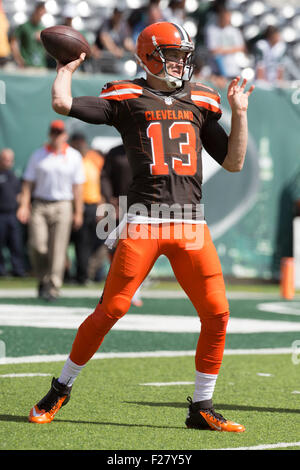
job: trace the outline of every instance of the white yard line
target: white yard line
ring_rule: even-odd
[[[300,446],[300,441],[296,442],[286,443],[282,443],[284,442],[273,444],[264,444],[255,446],[245,447],[227,448],[219,449],[215,449],[218,450],[264,450],[280,448],[295,447]]]
[[[0,375],[0,378],[12,378],[29,377],[35,377],[37,376],[42,377],[47,376],[51,376],[51,374],[41,373],[12,373],[10,374],[4,374]]]
[[[184,291],[180,289],[176,290],[142,289],[141,294],[143,298],[173,299],[180,298],[188,298]],[[226,296],[230,299],[277,299],[281,299],[279,292],[269,293],[241,291],[228,291]],[[72,298],[77,298],[81,297],[86,298],[92,298],[99,299],[102,293],[103,288],[95,289],[86,289],[80,288],[76,289],[70,288],[65,288],[61,290],[61,297]],[[37,290],[34,288],[28,288],[24,289],[20,288],[21,289],[0,289],[0,298],[14,298],[18,297],[35,298],[37,297]],[[295,300],[300,298],[300,295],[296,294],[295,296]]]
[[[96,353],[91,360],[99,359],[132,358],[146,358],[151,357],[155,358],[162,357],[177,357],[194,356],[196,351],[192,350],[193,351],[160,351],[140,352]],[[38,363],[60,362],[66,360],[68,356],[67,354],[58,354],[54,355],[41,355],[18,357],[8,357],[0,358],[0,365],[11,364]],[[290,354],[293,352],[293,348],[275,348],[273,349],[268,349],[229,349],[224,351],[224,355],[267,355],[286,354]]]
[[[142,383],[138,385],[147,386],[154,386],[158,387],[165,386],[170,386],[187,385],[194,385],[194,382],[183,381],[180,381],[176,382],[160,382],[146,383]]]
[[[2,326],[71,329],[76,330],[89,314],[93,310],[85,308],[41,305],[30,306],[26,305],[19,306],[8,304],[0,304],[0,325]],[[113,326],[113,330],[154,332],[177,333],[195,333],[199,334],[201,326],[200,321],[197,315],[155,315],[145,312],[140,314],[136,313],[129,313],[122,318]],[[242,334],[269,332],[275,333],[292,332],[300,332],[300,322],[276,320],[267,320],[255,318],[242,318],[230,317],[227,329],[227,334],[237,333]]]

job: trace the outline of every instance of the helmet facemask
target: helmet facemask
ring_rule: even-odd
[[[147,66],[140,58],[137,54],[136,57],[140,65],[146,72],[154,77],[164,81],[170,89],[178,88],[182,86],[183,81],[189,81],[193,73],[193,67],[192,60],[193,48],[188,42],[187,46],[181,46],[181,47],[170,45],[161,46],[157,46],[154,50],[152,54],[148,55],[147,60],[149,61],[153,60],[161,63],[161,71],[157,74],[152,73]],[[164,54],[164,50],[169,50],[171,49],[184,51],[186,55],[183,66],[181,77],[174,76],[168,73],[167,67],[167,63],[171,59],[166,58]],[[163,72],[163,76],[159,75]],[[174,62],[175,60],[171,60]]]
[[[186,47],[182,46],[180,48],[176,47],[168,46],[170,47],[158,46],[152,55],[154,60],[160,60],[162,64],[162,68],[163,76],[154,75],[157,77],[164,80],[171,89],[181,87],[184,81],[190,81],[193,72],[192,55],[192,51],[190,47]],[[168,70],[168,62],[178,63],[182,65],[182,72],[180,78],[177,74],[173,76]],[[179,51],[185,52],[185,58],[179,56],[177,58],[175,53],[173,57],[169,57],[169,51]]]

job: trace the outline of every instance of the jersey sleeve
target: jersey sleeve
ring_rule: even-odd
[[[104,86],[100,94],[100,98],[102,98],[110,102],[124,102],[128,100],[137,98],[143,94],[143,88],[138,84],[131,81],[113,81],[115,82],[108,83]]]
[[[70,116],[91,124],[102,124],[113,125],[114,121],[114,111],[113,107],[110,102],[99,97],[89,96],[82,96],[73,98],[72,106],[68,116]]]
[[[201,131],[201,139],[204,147],[208,154],[221,165],[224,161],[227,154],[228,148],[228,137],[225,131],[218,121],[214,119],[207,119],[204,124]]]
[[[69,116],[74,117],[86,122],[94,124],[105,124],[115,126],[117,127],[120,120],[122,105],[128,100],[138,98],[143,92],[142,87],[130,81],[115,81],[106,84],[98,97],[87,96],[74,98],[73,101]]]
[[[219,93],[215,90],[213,88],[207,87],[201,84],[195,83],[191,90],[191,98],[194,104],[201,108],[203,112],[206,112],[206,119],[210,119],[219,120],[222,115],[221,102]]]
[[[191,89],[191,98],[193,102],[201,111],[205,118],[201,130],[201,140],[204,148],[209,154],[213,158],[221,165],[224,161],[227,154],[228,146],[228,137],[224,129],[218,122],[222,115],[220,94],[215,90],[200,83],[193,83]]]

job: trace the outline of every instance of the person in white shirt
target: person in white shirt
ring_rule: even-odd
[[[264,38],[256,42],[256,54],[257,58],[256,63],[256,76],[257,80],[263,80],[271,83],[275,83],[284,79],[284,64],[287,47],[286,43],[282,39],[279,29],[274,26],[270,26],[265,30]]]
[[[178,24],[183,25],[186,17],[185,4],[185,0],[169,0],[169,2],[168,6],[163,12],[164,20],[169,22]]]
[[[38,295],[47,300],[54,300],[58,297],[63,281],[67,247],[69,242],[72,225],[75,230],[81,228],[83,215],[82,186],[85,179],[81,154],[67,144],[68,135],[63,120],[56,120],[51,123],[49,131],[49,143],[38,149],[31,155],[24,173],[19,208],[17,214],[18,219],[24,224],[29,223],[29,252],[33,268],[39,282]]]
[[[240,30],[231,24],[231,11],[223,7],[219,7],[215,23],[209,24],[206,29],[206,45],[212,59],[212,72],[230,79],[241,74],[241,69],[237,61],[237,53],[245,52],[245,44],[243,36]]]

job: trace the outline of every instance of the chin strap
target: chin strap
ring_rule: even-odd
[[[176,88],[180,88],[182,86],[183,80],[170,76],[168,76],[163,79],[167,84],[168,87],[172,89]]]
[[[183,80],[180,79],[175,77],[171,76],[165,71],[165,77],[161,77],[152,73],[136,54],[135,55],[135,56],[139,64],[146,72],[148,74],[166,83],[169,88],[172,89],[179,88],[182,86]]]

